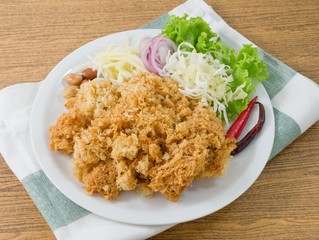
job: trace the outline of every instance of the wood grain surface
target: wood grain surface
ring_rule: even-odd
[[[138,28],[159,17],[184,1],[180,0],[163,1],[155,0],[120,1],[110,0],[101,1],[75,0],[64,1],[60,0],[0,0],[0,89],[16,83],[40,81],[45,78],[49,71],[66,55],[87,42],[110,33]],[[269,163],[259,178],[249,190],[238,199],[218,212],[197,220],[180,224],[152,238],[152,240],[171,239],[319,239],[319,124],[318,122],[308,130]],[[319,0],[271,0],[267,1],[257,0],[207,0],[225,21],[253,42],[300,73],[319,83]],[[33,239],[50,240],[55,238],[47,224],[20,183],[0,156],[0,239],[12,239],[16,240]]]

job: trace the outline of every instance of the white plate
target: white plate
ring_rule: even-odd
[[[66,111],[63,106],[64,100],[61,95],[65,85],[62,80],[63,75],[75,67],[87,61],[87,56],[92,56],[103,50],[103,46],[121,41],[127,37],[131,37],[136,40],[144,36],[156,36],[160,30],[134,30],[113,34],[93,41],[77,49],[62,60],[50,73],[42,84],[34,102],[31,119],[31,135],[33,147],[39,163],[45,173],[50,180],[61,192],[75,203],[96,214],[106,218],[126,223],[146,225],[154,225],[178,223],[193,220],[210,214],[224,207],[236,199],[250,187],[261,173],[269,157],[272,148],[274,137],[274,117],[270,100],[262,85],[257,86],[257,94],[260,102],[264,104],[266,112],[266,121],[262,131],[246,149],[231,160],[226,176],[215,179],[207,179],[194,182],[192,187],[185,191],[179,202],[175,203],[167,200],[159,194],[149,199],[132,192],[122,192],[117,200],[111,201],[105,201],[99,195],[90,196],[81,188],[81,184],[73,175],[69,156],[50,151],[49,146],[49,136],[48,127],[54,124],[62,112]],[[258,117],[258,107],[253,111],[253,118],[247,128],[251,128]]]

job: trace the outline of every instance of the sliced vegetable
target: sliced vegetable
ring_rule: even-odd
[[[206,106],[211,106],[220,118],[225,120],[226,125],[228,125],[228,113],[228,109],[229,103],[246,99],[247,94],[243,89],[245,88],[245,84],[239,85],[236,89],[232,89],[231,85],[233,81],[232,75],[227,74],[229,67],[218,60],[213,58],[211,54],[207,53],[198,53],[194,47],[189,43],[183,41],[179,46],[176,52],[171,55],[163,69],[163,75],[168,76],[175,80],[180,86],[180,92],[187,96],[194,98],[200,98],[202,104]],[[192,51],[186,50],[184,49],[192,49]]]
[[[173,42],[165,36],[160,35],[153,38],[146,38],[142,43],[140,49],[140,53],[141,59],[144,65],[148,71],[160,75],[162,74],[162,70],[166,62],[168,54],[172,53],[176,51],[177,47],[174,42]]]
[[[255,137],[260,131],[262,128],[264,124],[265,120],[265,110],[263,104],[262,104],[259,102],[254,103],[259,105],[259,117],[258,121],[254,127],[249,131],[243,139],[236,143],[237,148],[233,150],[231,154],[234,155],[235,155],[242,151]]]
[[[198,53],[207,53],[211,54],[213,58],[228,66],[227,70],[227,74],[232,75],[233,80],[229,85],[233,93],[240,86],[247,96],[243,99],[239,99],[228,102],[227,109],[228,118],[239,114],[246,108],[249,101],[248,95],[256,90],[253,86],[253,81],[262,81],[268,78],[267,66],[259,57],[259,53],[258,49],[250,44],[243,45],[243,48],[236,54],[235,50],[224,44],[219,36],[212,31],[209,25],[200,17],[192,18],[185,14],[182,18],[174,15],[170,16],[162,33],[165,35],[178,45],[183,42],[187,42],[194,46],[194,47]],[[182,50],[190,52],[194,50],[184,45]]]
[[[233,138],[238,139],[238,138],[240,135],[248,120],[254,105],[257,99],[257,96],[250,101],[247,107],[239,116],[229,129],[226,134],[226,137],[229,138]]]
[[[93,61],[95,63],[97,71],[97,76],[109,80],[113,83],[120,83],[128,79],[136,73],[145,71],[145,68],[140,58],[139,53],[137,49],[133,47],[116,45],[108,45],[104,51],[97,54]]]

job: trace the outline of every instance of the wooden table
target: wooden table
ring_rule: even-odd
[[[19,82],[34,82],[43,80],[48,73],[62,58],[75,49],[94,39],[114,32],[138,28],[162,15],[183,2],[183,0],[162,1],[154,0],[91,1],[87,0],[52,1],[48,0],[8,1],[0,0],[0,89]],[[313,239],[319,239],[319,121],[270,162],[254,185],[240,198],[222,210],[201,219],[178,225],[150,239]],[[209,0],[208,2],[229,24],[263,49],[319,84],[319,13],[319,0],[271,0],[267,1],[257,0]],[[2,158],[0,158],[0,239],[54,239],[54,235],[28,195]]]

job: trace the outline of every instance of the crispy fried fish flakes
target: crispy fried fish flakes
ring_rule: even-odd
[[[86,176],[84,180],[86,184],[85,184],[84,188],[89,194],[98,193],[104,197],[104,199],[109,200],[113,199],[117,197],[121,189],[117,187],[117,183],[116,182],[117,176],[114,163],[111,161],[104,161],[106,162],[102,162],[93,168]]]
[[[134,76],[128,81],[118,85],[113,85],[107,80],[100,81],[96,80],[88,82],[81,87],[77,95],[68,106],[68,112],[62,115],[54,126],[50,127],[50,146],[52,150],[72,153],[74,172],[75,177],[84,183],[84,188],[89,194],[98,193],[108,200],[116,198],[121,191],[134,190],[146,196],[151,196],[153,192],[159,192],[171,201],[177,201],[185,189],[190,186],[194,179],[201,179],[205,177],[217,177],[224,174],[231,156],[229,155],[235,147],[234,141],[225,138],[221,122],[210,109],[200,106],[197,100],[188,98],[180,93],[177,85],[173,80],[146,73],[142,73]]]

